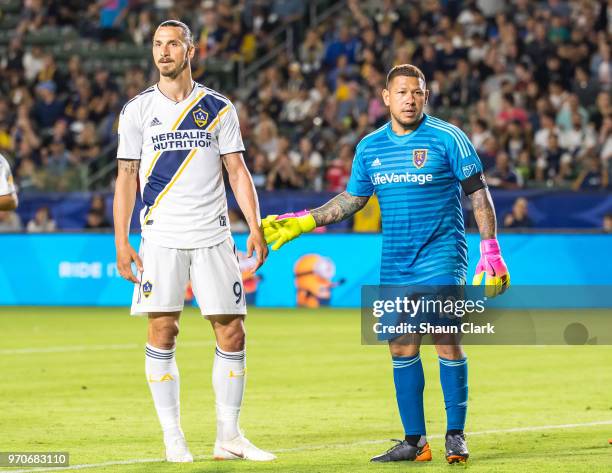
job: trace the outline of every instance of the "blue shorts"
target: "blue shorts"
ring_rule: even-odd
[[[430,326],[451,325],[459,323],[461,319],[445,316],[437,311],[432,301],[441,299],[445,300],[450,297],[461,299],[466,279],[455,275],[440,275],[417,284],[385,286],[381,287],[381,295],[383,300],[395,299],[396,297],[405,298],[416,301],[421,300],[421,304],[425,304],[427,300],[432,302],[430,307],[422,307],[411,313],[400,311],[387,312],[379,319],[380,327],[376,337],[380,341],[389,341],[405,335],[392,330],[410,325],[418,329],[422,323],[426,323]]]

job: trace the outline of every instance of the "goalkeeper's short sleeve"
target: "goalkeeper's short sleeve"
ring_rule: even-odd
[[[374,192],[374,187],[368,174],[365,167],[365,162],[363,158],[364,141],[362,140],[357,147],[353,162],[350,178],[346,189],[348,193],[354,196],[371,196]]]
[[[460,182],[464,192],[468,195],[479,189],[486,187],[483,174],[483,167],[480,159],[474,147],[464,132],[460,129],[450,124],[447,124],[449,133],[446,136],[446,146],[447,154],[452,171],[454,175]]]

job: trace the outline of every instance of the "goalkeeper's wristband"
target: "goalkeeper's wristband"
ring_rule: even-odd
[[[486,240],[482,240],[480,244],[480,249],[481,255],[501,255],[501,250],[497,239],[488,239]]]

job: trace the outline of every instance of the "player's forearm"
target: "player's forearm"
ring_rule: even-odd
[[[140,162],[134,161],[119,160],[119,170],[115,186],[115,191],[113,205],[113,213],[116,247],[128,243],[130,225],[133,209],[135,204],[137,188],[137,176]]]
[[[337,223],[350,217],[365,206],[369,199],[369,196],[354,196],[345,191],[333,198],[321,207],[311,210],[311,214],[316,222],[317,227]]]
[[[13,194],[9,194],[0,196],[0,211],[11,211],[16,209],[18,205],[18,200],[17,196],[14,192]]]
[[[496,216],[491,196],[487,188],[482,188],[469,195],[470,197],[476,222],[480,232],[481,240],[496,239]]]
[[[258,200],[256,190],[249,172],[246,168],[238,170],[234,175],[229,175],[229,181],[238,204],[251,231],[258,230],[260,226],[260,214]]]

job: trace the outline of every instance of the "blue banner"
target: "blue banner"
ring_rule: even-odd
[[[0,305],[98,305],[103,306],[130,305],[133,285],[117,275],[113,235],[107,234],[64,234],[30,235],[0,235],[2,254],[0,265]],[[240,261],[248,303],[259,306],[282,307],[318,307],[328,305],[338,307],[359,307],[361,286],[378,284],[381,244],[381,236],[377,234],[313,234],[303,236],[271,254],[265,265],[254,276],[250,272],[253,262],[240,253]],[[514,285],[612,285],[612,235],[594,234],[505,234],[500,236],[500,242]],[[479,256],[479,237],[471,233],[468,237],[470,278]],[[238,249],[245,250],[246,235],[235,235]],[[137,249],[140,237],[134,235],[130,241]],[[186,299],[190,300],[190,290],[186,288]]]
[[[612,211],[612,191],[585,191],[577,192],[542,189],[527,189],[512,191],[492,189],[492,193],[495,204],[499,227],[503,228],[504,217],[511,212],[512,207],[517,198],[522,197],[527,198],[529,214],[535,228],[601,228],[604,216]],[[42,206],[48,206],[60,229],[71,230],[84,228],[93,193],[26,193],[20,196],[20,204],[18,211],[24,225],[33,217],[36,210]],[[320,206],[335,195],[334,193],[305,191],[258,191],[262,215],[282,213]],[[112,223],[112,194],[103,194],[106,206],[105,217]],[[143,205],[138,197],[132,220],[132,229],[139,229],[138,214]],[[464,213],[467,223],[471,222],[470,201],[466,199],[464,207]],[[345,230],[350,228],[350,220],[329,227],[333,230]],[[228,191],[228,203],[230,208],[238,208],[232,193]]]

